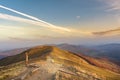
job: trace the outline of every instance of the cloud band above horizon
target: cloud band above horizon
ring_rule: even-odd
[[[37,23],[37,26],[39,23],[39,26],[50,28],[55,29],[61,30],[69,32],[72,30],[65,28],[53,25],[53,24],[46,22],[35,17],[29,15],[15,10],[4,6],[0,5],[0,8],[2,8],[6,10],[9,10],[10,11],[18,14],[26,17],[32,19],[32,20],[22,18],[9,15],[5,14],[0,14],[0,18],[10,20],[17,21],[28,22],[26,23],[30,22],[28,23],[35,22],[32,24]],[[8,18],[11,17],[10,19]],[[14,18],[14,19],[13,20],[13,18]],[[16,19],[18,20],[15,20]]]
[[[116,34],[116,35],[120,34],[120,28],[116,28],[118,29],[113,29],[104,31],[98,32],[93,32],[94,35],[99,35],[103,36],[108,35],[112,35]]]

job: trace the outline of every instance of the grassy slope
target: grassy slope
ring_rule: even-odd
[[[59,63],[67,65],[66,64],[73,66],[78,66],[84,70],[86,70],[86,71],[95,73],[100,76],[106,78],[106,80],[119,80],[120,78],[120,74],[118,74],[114,72],[107,70],[106,69],[94,66],[88,63],[86,63],[88,62],[83,59],[73,54],[68,53],[70,52],[64,51],[63,50],[61,51],[56,49],[53,51],[55,52],[50,55],[54,56],[54,59]],[[59,60],[58,57],[55,57],[56,56],[59,55]]]
[[[89,63],[95,66],[103,68],[110,70],[114,72],[120,73],[120,66],[117,65],[106,59],[102,58],[94,58],[80,54],[77,56],[79,56],[85,60]],[[77,55],[77,54],[76,53],[76,55]]]
[[[61,64],[70,66],[77,67],[81,68],[81,69],[86,71],[88,72],[95,73],[100,76],[106,78],[106,80],[118,80],[120,79],[120,75],[116,73],[110,71],[103,68],[97,67],[90,64],[85,60],[82,58],[80,58],[80,57],[73,54],[67,51],[64,51],[54,47],[44,46],[46,47],[36,47],[28,50],[18,55],[13,56],[9,57],[6,58],[1,60],[0,63],[0,65],[6,65],[14,63],[21,61],[23,61],[25,59],[24,55],[25,57],[24,53],[27,52],[29,53],[31,59],[34,58],[38,57],[36,58],[41,59],[42,56],[44,58],[49,56],[53,58],[55,62]]]
[[[0,80],[5,80],[9,78],[9,79],[20,74],[20,73],[26,69],[25,64],[24,66],[24,62],[20,62],[6,66],[2,66],[0,69]]]

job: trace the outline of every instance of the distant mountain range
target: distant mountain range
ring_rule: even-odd
[[[0,55],[0,59],[1,59],[7,56],[3,55]]]
[[[0,60],[0,79],[3,80],[41,80],[74,80],[72,79],[79,80],[119,80],[120,78],[120,67],[115,64],[104,59],[100,60],[101,59],[97,59],[80,54],[76,54],[65,50],[60,49],[54,46],[38,46],[22,51],[24,52],[18,53],[18,54],[6,57]],[[28,65],[26,67],[25,62],[25,54],[27,53],[29,57]]]
[[[17,48],[19,49],[15,49],[3,51],[0,52],[0,59],[4,58],[5,57],[15,55],[20,53],[30,48]]]
[[[106,58],[120,65],[120,44],[111,44],[101,45],[95,46],[91,46],[87,47],[89,46],[85,47],[87,46],[74,45],[64,44],[60,44],[62,45],[58,45],[56,46],[62,49],[67,50],[78,54],[82,54],[80,53],[93,57],[102,58]]]
[[[105,59],[106,58],[118,64],[119,66],[120,64],[120,44],[109,44],[94,46],[90,46],[78,45],[64,44],[61,44],[57,45],[53,45],[60,48],[64,50],[69,50],[67,51],[73,52],[77,54],[82,54],[96,58],[96,57],[99,58],[104,58]],[[17,49],[9,50],[2,52],[0,52],[0,58],[3,58],[4,57],[13,55],[18,54],[26,50],[26,49],[30,49],[28,48],[19,48]]]
[[[119,61],[120,61],[120,44],[107,44],[105,45],[95,46],[94,48],[99,51],[101,51],[100,55],[99,53],[95,55],[103,57],[107,57],[114,60]]]
[[[75,53],[80,54],[82,53],[83,54],[92,56],[99,52],[99,51],[91,47],[83,46],[85,45],[77,45],[65,44],[61,44],[59,45],[55,45],[58,47],[62,49],[70,51]]]

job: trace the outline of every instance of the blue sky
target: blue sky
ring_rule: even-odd
[[[100,16],[101,12],[100,9],[101,7],[99,6],[103,4],[101,4],[97,1],[93,0],[83,0],[85,1],[81,0],[39,0],[33,1],[35,0],[28,0],[30,1],[26,0],[25,1],[21,0],[16,0],[13,2],[14,1],[5,0],[1,0],[0,3],[1,5],[5,5],[6,6],[14,9],[25,13],[39,18],[42,19],[46,20],[46,21],[61,25],[70,25],[70,22],[73,26],[78,20],[77,21],[76,16],[82,16],[80,17],[84,19],[84,20],[88,20],[86,19],[97,16]],[[9,12],[5,10],[4,12],[7,13]]]
[[[0,0],[0,5],[7,7],[31,16],[36,18],[45,22],[45,23],[36,22],[36,21],[32,19],[22,15],[0,8],[0,29],[1,27],[0,36],[0,43],[2,43],[2,46],[8,47],[5,43],[13,44],[14,43],[26,43],[25,45],[31,44],[33,45],[37,44],[54,43],[62,43],[83,44],[89,44],[118,43],[120,39],[119,34],[120,36],[120,13],[119,15],[120,9],[120,1],[118,0]],[[70,30],[70,32],[66,32],[65,30]],[[50,27],[51,23],[54,27],[52,26]],[[38,41],[41,40],[41,42]]]

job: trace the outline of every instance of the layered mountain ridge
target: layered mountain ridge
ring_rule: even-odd
[[[38,46],[33,48],[32,48],[25,51],[19,54],[18,54],[4,58],[0,60],[0,79],[3,80],[9,80],[11,79],[16,80],[20,79],[25,80],[62,80],[74,80],[72,79],[79,80],[118,80],[120,79],[119,68],[116,67],[115,69],[119,71],[118,72],[114,71],[111,70],[106,68],[95,65],[88,61],[92,59],[88,59],[83,56],[74,54],[74,53],[68,51],[62,50],[56,47],[52,46]],[[25,53],[27,53],[29,57],[29,64],[26,68],[25,63]],[[108,63],[109,65],[112,63]]]

